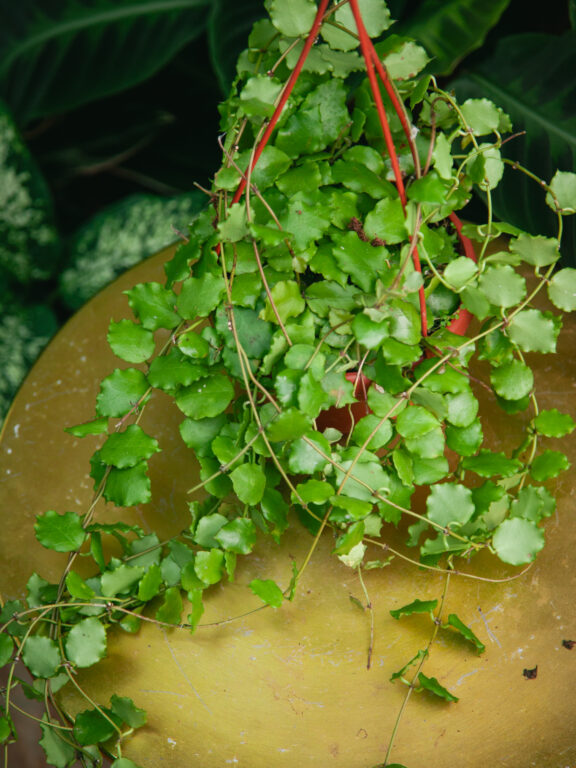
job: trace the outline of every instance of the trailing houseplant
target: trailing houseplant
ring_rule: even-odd
[[[119,768],[134,765],[122,755],[122,740],[147,719],[135,702],[115,694],[71,716],[60,708],[57,691],[106,655],[106,637],[112,625],[134,633],[143,620],[194,631],[201,621],[205,590],[233,576],[238,555],[249,555],[262,534],[279,541],[289,525],[311,539],[308,553],[281,585],[264,577],[249,584],[266,608],[297,598],[299,581],[322,536],[334,536],[334,556],[359,574],[399,557],[431,571],[465,576],[469,558],[485,549],[512,566],[528,567],[544,544],[543,519],[554,513],[554,496],[542,483],[568,468],[566,455],[547,446],[547,439],[567,435],[575,425],[569,414],[540,409],[527,353],[554,354],[562,316],[532,305],[542,291],[561,312],[576,309],[576,269],[553,270],[560,255],[563,216],[576,212],[576,174],[559,171],[550,182],[534,178],[558,220],[557,237],[533,236],[492,218],[491,196],[506,168],[499,150],[513,129],[505,113],[484,97],[460,103],[425,72],[428,56],[416,43],[387,32],[392,22],[383,0],[329,4],[327,0],[270,0],[270,19],[256,23],[230,95],[222,107],[222,167],[215,176],[208,207],[193,221],[187,240],[166,267],[166,283],[140,283],[126,293],[135,318],[110,322],[108,342],[123,364],[102,381],[94,419],[67,430],[78,438],[103,435],[90,465],[95,498],[84,516],[51,510],[38,516],[35,535],[46,548],[70,553],[59,583],[51,584],[35,573],[28,583],[28,601],[3,605],[0,659],[11,665],[0,734],[7,744],[13,737],[11,691],[17,683],[14,662],[22,659],[33,679],[26,693],[46,702],[42,742],[51,765],[67,766],[79,755],[85,765],[97,764],[103,743]],[[191,490],[190,525],[167,542],[128,523],[99,524],[95,512],[99,499],[123,508],[149,502],[153,494],[146,468],[163,439],[142,430],[141,417],[156,390],[169,395],[182,413],[181,438],[199,464],[201,482]],[[519,421],[524,434],[510,455],[492,451],[484,442],[478,387],[489,390],[507,418]],[[425,648],[392,677],[451,702],[455,696],[421,668],[429,652]],[[393,614],[432,613],[434,633],[443,622],[482,652],[482,641],[453,613],[444,621],[436,601],[415,599]],[[486,199],[488,216],[482,225],[463,225],[458,214],[476,188]],[[394,551],[387,542],[387,527],[407,525],[409,551]],[[78,573],[79,556],[91,561],[93,574],[85,579]],[[489,371],[483,381],[470,369],[479,359]],[[424,509],[411,503],[416,488],[425,489]],[[493,245],[503,233],[511,238],[506,250]],[[121,552],[109,554],[109,536],[121,544]],[[368,560],[367,547],[381,550],[380,558]]]

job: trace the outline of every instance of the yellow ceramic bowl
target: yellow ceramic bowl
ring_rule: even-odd
[[[274,578],[284,587],[289,582],[293,557],[301,563],[311,543],[310,534],[296,526],[279,546],[267,541],[239,564],[235,581],[208,590],[205,615],[196,633],[144,624],[137,636],[111,632],[107,660],[78,676],[92,698],[106,705],[112,692],[131,697],[148,712],[148,724],[126,740],[122,753],[144,767],[224,768],[229,765],[244,768],[373,768],[383,763],[391,734],[408,689],[388,678],[430,640],[431,621],[423,615],[394,620],[388,612],[416,598],[431,599],[441,596],[445,578],[396,559],[386,568],[365,572],[365,583],[373,606],[374,640],[371,668],[367,669],[371,616],[350,598],[366,602],[357,575],[332,556],[333,536],[327,531],[314,555],[293,603],[249,613],[262,604],[245,586],[253,577]],[[565,768],[576,764],[576,718],[574,711],[576,652],[562,646],[562,640],[576,639],[576,520],[570,473],[558,482],[559,512],[546,523],[547,547],[524,577],[499,584],[454,575],[449,583],[444,614],[456,613],[488,647],[482,657],[457,634],[440,629],[423,669],[461,699],[458,703],[445,703],[426,694],[413,694],[401,717],[391,761],[412,768],[483,768],[487,766]],[[5,424],[1,442],[0,507],[2,520],[0,588],[5,599],[21,596],[31,571],[56,580],[67,557],[41,549],[33,534],[34,515],[49,509],[84,512],[92,494],[87,462],[99,438],[76,439],[63,432],[63,427],[92,419],[100,379],[124,363],[115,359],[104,341],[109,321],[130,315],[122,291],[142,280],[160,280],[167,251],[138,266],[92,300],[64,327],[42,356],[21,389]],[[179,413],[166,398],[155,394],[143,417],[142,426],[158,436],[163,450],[151,462],[153,503],[122,512],[108,505],[97,508],[99,520],[128,519],[166,539],[188,526],[187,491],[197,481],[197,465],[178,435]],[[572,410],[576,377],[575,322],[563,333],[562,354],[536,363],[543,406]],[[470,563],[469,573],[498,580],[516,572],[483,556]],[[506,448],[513,436],[503,426],[501,413],[495,411],[485,429],[495,449]],[[61,699],[73,712],[87,707],[68,685]],[[404,533],[390,530],[383,535],[391,545],[403,548]],[[537,678],[527,680],[522,671],[538,666]],[[573,439],[564,446],[575,461],[576,449]]]

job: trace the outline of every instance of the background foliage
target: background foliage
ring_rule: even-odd
[[[0,0],[0,224],[0,360],[0,420],[31,363],[60,324],[87,299],[122,271],[175,239],[207,199],[193,184],[207,185],[219,162],[217,105],[234,78],[235,62],[254,20],[263,15],[263,0],[22,0],[18,4]],[[398,34],[412,36],[424,45],[433,58],[428,68],[463,99],[485,94],[511,114],[517,131],[527,131],[505,145],[507,155],[549,180],[555,168],[567,171],[576,167],[576,14],[574,0],[554,0],[531,11],[522,0],[389,0]],[[534,233],[552,231],[548,211],[521,174],[509,173],[495,197],[496,214]],[[565,259],[576,263],[576,228],[571,218],[565,232]],[[464,214],[472,219],[482,201],[473,201]]]

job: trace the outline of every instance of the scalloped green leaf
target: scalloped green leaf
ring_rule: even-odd
[[[566,470],[570,467],[570,463],[566,455],[559,451],[546,450],[534,459],[530,469],[530,473],[534,479],[540,482],[556,477],[562,472]]]
[[[121,564],[113,570],[107,571],[101,576],[101,583],[102,595],[109,597],[113,597],[119,594],[123,594],[130,593],[135,584],[137,584],[144,574],[146,569],[142,566]]]
[[[423,436],[427,433],[437,428],[439,424],[438,420],[432,413],[422,406],[411,406],[398,415],[397,422],[397,430],[404,438],[419,438]]]
[[[107,648],[106,631],[102,623],[96,618],[90,617],[80,621],[72,627],[65,641],[65,649],[68,660],[80,668],[90,667],[106,656]]]
[[[149,386],[145,376],[140,370],[133,368],[117,369],[101,382],[96,408],[98,414],[103,417],[121,417],[133,410],[148,391]]]
[[[483,477],[511,477],[521,469],[522,464],[519,460],[507,458],[503,452],[496,453],[486,449],[482,449],[476,456],[467,457],[463,458],[461,465],[463,469],[470,470]]]
[[[557,170],[550,183],[550,188],[551,192],[546,195],[546,203],[554,210],[559,210],[562,215],[576,214],[576,173]]]
[[[101,708],[101,712],[95,709],[85,710],[77,714],[74,723],[73,733],[75,738],[80,745],[85,746],[96,744],[107,741],[119,732],[121,722],[120,718],[116,717],[109,709]]]
[[[123,319],[118,322],[111,321],[108,332],[107,339],[112,350],[116,356],[131,363],[140,363],[144,362],[150,358],[154,352],[155,348],[155,344],[153,332],[148,330],[128,319]]]
[[[175,398],[176,404],[185,415],[193,419],[211,418],[219,415],[227,408],[234,396],[234,387],[226,375],[215,374],[201,379],[189,387],[184,388],[178,391]]]
[[[274,607],[279,607],[283,604],[284,597],[283,593],[279,586],[273,580],[269,579],[263,580],[259,579],[255,579],[250,582],[249,586],[252,592],[257,596],[265,603]]]
[[[91,435],[99,435],[107,432],[108,426],[108,417],[103,417],[94,420],[70,427],[64,429],[65,432],[79,438]]]
[[[266,478],[262,468],[258,465],[245,463],[233,470],[230,474],[235,493],[243,503],[253,505],[261,501],[263,496],[266,484]]]
[[[177,298],[171,297],[177,304],[179,314],[186,319],[193,320],[199,317],[206,317],[218,306],[225,291],[225,283],[222,275],[208,272],[200,277],[189,277],[183,282],[181,292]]]
[[[448,691],[445,687],[441,685],[435,677],[428,677],[421,672],[418,675],[418,682],[421,688],[433,694],[438,697],[450,702],[456,702],[460,699]]]
[[[422,601],[424,600],[416,599],[410,603],[405,605],[398,609],[390,610],[390,613],[393,618],[398,619],[405,616],[422,613],[434,614],[432,613],[436,608],[438,603],[437,599]]]
[[[131,424],[124,431],[111,434],[100,449],[100,459],[106,464],[122,469],[136,466],[141,461],[150,457],[160,450],[158,441],[145,433],[139,425]]]
[[[82,525],[82,518],[74,512],[68,512],[60,514],[53,510],[48,510],[45,514],[37,516],[35,526],[36,537],[43,546],[58,552],[71,552],[80,548],[86,539],[86,533]]]
[[[130,306],[135,314],[139,319],[144,329],[154,331],[160,328],[172,329],[177,326],[181,319],[175,309],[176,298],[172,291],[156,282],[140,283],[124,293],[128,296]]]
[[[132,467],[122,469],[112,468],[107,476],[104,494],[105,499],[120,506],[127,507],[149,502],[151,498],[151,488],[150,479],[147,474],[147,462],[143,461]]]
[[[534,426],[539,433],[547,437],[562,437],[572,432],[576,426],[576,424],[569,414],[562,413],[555,408],[548,410],[542,410],[534,420]]]
[[[39,742],[45,752],[47,763],[56,768],[66,768],[72,764],[76,757],[76,751],[72,745],[62,739],[60,735],[60,729],[50,724],[45,718],[39,725],[42,731],[42,737]]]
[[[526,396],[531,392],[534,385],[534,377],[531,369],[525,364],[517,360],[511,362],[500,366],[492,370],[490,378],[493,387],[496,393],[506,400],[520,400]]]
[[[0,668],[6,665],[11,659],[14,648],[14,643],[11,637],[8,634],[2,633],[0,635]]]
[[[520,275],[509,265],[490,267],[480,276],[479,283],[481,289],[490,303],[500,307],[506,308],[514,306],[522,301],[526,294],[526,283],[524,278]]]
[[[430,520],[445,528],[454,525],[460,526],[469,521],[475,511],[471,490],[458,483],[443,483],[432,487],[426,502],[427,516]]]
[[[531,562],[539,551],[543,548],[545,541],[543,531],[530,521],[518,517],[504,520],[495,530],[492,542],[497,555],[503,562],[513,565],[521,565]]]
[[[194,568],[197,575],[206,585],[215,584],[221,580],[223,573],[225,556],[223,550],[214,548],[209,551],[202,551],[197,553],[194,562]]]
[[[227,523],[216,533],[214,537],[218,543],[224,550],[238,554],[249,554],[252,550],[256,541],[256,529],[254,523],[249,518],[237,518]],[[262,494],[259,489],[257,493],[252,492],[254,497],[258,496],[260,501]]]
[[[463,637],[474,645],[477,648],[479,655],[485,651],[485,646],[468,626],[461,621],[457,615],[452,613],[453,614],[449,614],[446,626],[450,626],[460,633]]]
[[[565,311],[574,311],[576,308],[576,269],[570,268],[565,268],[555,273],[546,287],[551,302],[558,308]]]
[[[136,707],[132,699],[128,697],[121,697],[113,694],[110,699],[111,711],[131,728],[139,728],[146,724],[147,718],[145,710]]]
[[[183,607],[182,598],[180,588],[176,586],[173,586],[168,588],[164,594],[164,598],[162,603],[156,613],[155,618],[159,621],[175,625],[180,624]]]
[[[513,317],[507,329],[510,339],[525,352],[532,352],[551,353],[556,351],[556,344],[560,328],[550,313],[545,313],[535,309],[527,309],[521,311]]]
[[[313,0],[296,0],[293,2],[287,3],[282,0],[266,0],[265,6],[269,13],[273,24],[279,32],[288,37],[297,37],[306,34],[310,29],[313,23],[316,13],[316,6]]]
[[[23,662],[33,675],[38,678],[49,678],[53,677],[58,673],[62,660],[59,647],[53,639],[37,635],[31,635],[23,645],[21,654]]]
[[[554,263],[560,258],[559,243],[556,238],[549,238],[542,236],[535,236],[524,233],[517,238],[512,240],[509,247],[511,252],[517,254],[527,263],[537,267],[546,266]]]

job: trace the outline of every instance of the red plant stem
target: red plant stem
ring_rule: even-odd
[[[318,35],[329,0],[321,0],[316,16],[313,23],[295,67],[282,93],[281,98],[259,143],[255,150],[251,163],[250,171],[254,168],[268,141],[274,129],[282,111],[290,95],[299,76],[306,59]],[[233,197],[232,204],[237,203],[240,199],[245,188],[249,174],[248,170],[242,179]]]
[[[380,123],[392,165],[395,179],[403,209],[406,214],[406,193],[398,159],[375,73],[373,61],[377,56],[370,39],[366,31],[358,4],[358,0],[350,0],[350,4],[355,20],[372,93],[375,101]],[[427,313],[425,295],[423,285],[419,290],[419,300],[421,319],[421,331],[423,336],[427,336]],[[422,270],[417,248],[414,248],[412,258],[415,270],[421,274]],[[403,111],[394,92],[393,104],[402,122]],[[391,87],[384,69],[380,64],[385,76],[384,85],[388,84]],[[411,143],[410,131],[406,122],[406,127]]]

